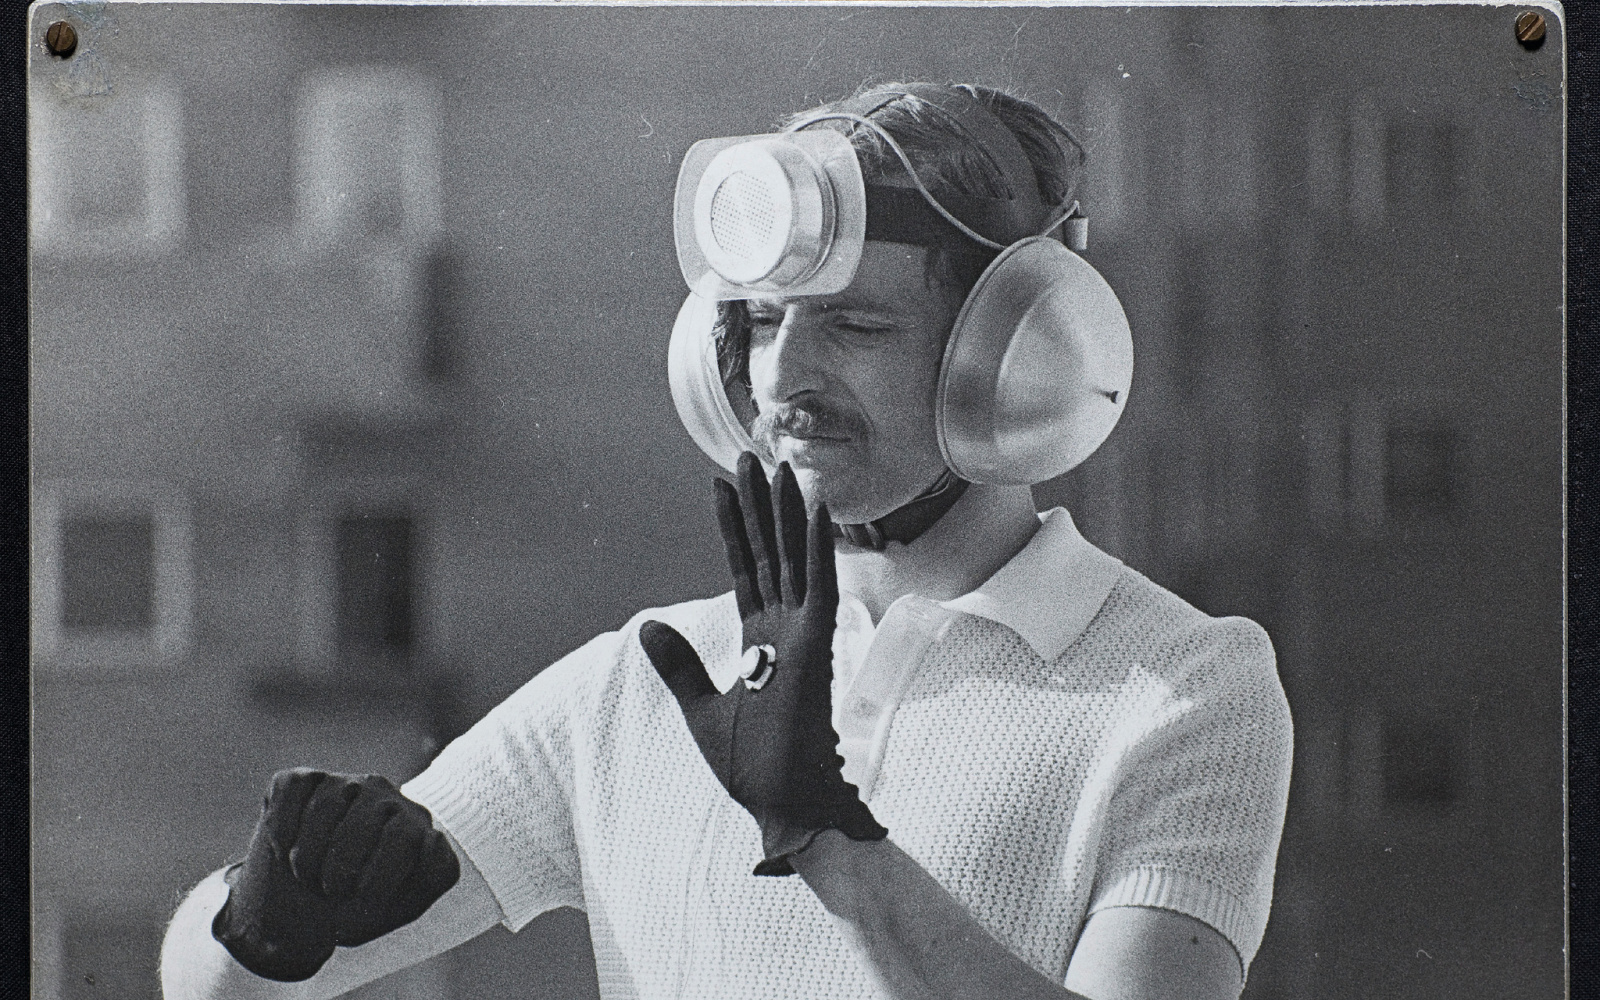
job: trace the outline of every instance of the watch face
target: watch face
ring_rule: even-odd
[[[850,510],[835,569],[863,616],[834,646],[846,760],[900,851],[962,903],[976,927],[1054,981],[1091,997],[1149,978],[1091,980],[1093,940],[1128,940],[1102,895],[1130,867],[1147,879],[1116,899],[1182,903],[1249,967],[1244,997],[1553,997],[1565,990],[1566,776],[1566,659],[1566,559],[1583,588],[1582,512],[1565,513],[1566,427],[1565,231],[1588,220],[1565,212],[1567,20],[1553,4],[418,4],[38,2],[27,13],[28,265],[5,272],[28,301],[26,421],[14,421],[14,480],[29,492],[29,675],[13,672],[15,760],[30,760],[31,921],[36,980],[49,998],[153,994],[173,903],[248,845],[273,773],[294,766],[412,780],[506,697],[517,714],[591,711],[560,732],[613,733],[617,780],[562,772],[567,817],[505,855],[549,860],[550,885],[495,896],[566,908],[395,975],[404,996],[640,995],[868,995],[872,980],[798,880],[755,878],[757,830],[696,760],[688,786],[642,768],[657,748],[697,752],[645,660],[589,661],[631,643],[644,608],[676,628],[732,587],[711,481],[750,450],[789,461],[808,500]],[[1250,725],[1191,730],[1154,708],[1113,726],[1126,705],[1233,705],[1181,688],[1267,657],[1153,633],[1130,596],[1138,588],[1201,635],[1263,630],[1293,728],[1292,778],[1228,751]],[[1014,139],[1059,227],[1001,248],[928,238],[945,224],[906,172],[974,220],[1015,193],[958,108],[873,91],[921,82],[972,90]],[[770,697],[773,660],[734,629],[683,629],[724,691]],[[627,786],[651,845],[608,855],[580,790]],[[972,484],[910,546],[875,525],[948,472]],[[1083,629],[1122,629],[1114,658],[1089,666],[1041,638],[1081,618]],[[1278,837],[1231,868],[1238,837],[1166,838],[1163,816]],[[1200,773],[1286,781],[1287,799],[1240,801],[1195,784]],[[1061,789],[1094,772],[1116,775],[1106,811]],[[1185,740],[1214,773],[1135,741],[1158,732]],[[869,232],[868,201],[922,212]],[[860,716],[846,709],[857,675],[881,684]],[[1177,789],[1142,813],[1125,805],[1168,776]],[[645,724],[610,727],[622,705],[657,705]],[[840,110],[854,97],[900,149]],[[995,844],[1043,853],[1010,868]],[[1157,891],[1169,870],[1206,889]],[[1593,787],[1576,754],[1571,789]]]

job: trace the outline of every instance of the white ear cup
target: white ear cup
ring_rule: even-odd
[[[717,301],[691,291],[677,315],[669,344],[668,371],[672,397],[681,420],[693,439],[703,452],[729,472],[736,472],[739,455],[753,449],[753,441],[738,420],[721,379],[714,332],[717,315]]]
[[[1000,254],[975,284],[954,323],[941,368],[936,407],[937,438],[947,465],[958,475],[972,482],[1027,486],[1054,478],[1079,464],[1103,443],[1124,411],[1132,376],[1133,352],[1130,328],[1116,294],[1092,266],[1057,241],[1040,236],[1015,243]]]

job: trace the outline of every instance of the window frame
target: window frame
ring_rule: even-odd
[[[134,119],[127,155],[138,158],[144,174],[136,211],[127,217],[101,220],[73,216],[73,177],[36,169],[30,177],[30,238],[37,251],[46,256],[80,257],[159,256],[181,248],[188,226],[186,198],[187,182],[183,152],[184,110],[181,90],[172,79],[135,76],[119,82],[118,89],[75,96],[77,101],[100,110],[111,109]],[[30,105],[32,143],[46,145],[33,155],[38,162],[47,162],[56,146],[83,138],[68,127],[70,101],[40,101]],[[81,148],[66,155],[82,160]]]
[[[429,600],[434,545],[432,508],[416,490],[398,482],[375,480],[345,484],[332,489],[310,491],[301,498],[294,525],[293,577],[295,592],[295,631],[292,675],[303,682],[335,682],[363,675],[360,662],[346,657],[340,641],[338,541],[338,524],[342,518],[360,514],[408,519],[411,527],[411,643],[408,656],[403,659],[407,672],[424,671],[432,645],[432,618]]]
[[[187,495],[171,484],[56,479],[36,487],[31,561],[33,590],[32,632],[33,660],[76,672],[121,673],[173,662],[186,655],[191,644],[194,585],[192,508]],[[63,528],[68,519],[86,516],[112,518],[149,517],[153,523],[151,576],[152,622],[148,629],[89,635],[63,627]]]

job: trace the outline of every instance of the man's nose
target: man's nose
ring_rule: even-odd
[[[750,363],[752,389],[758,401],[773,403],[787,401],[807,392],[822,389],[826,384],[828,372],[827,357],[830,348],[820,319],[815,310],[793,305],[786,312],[773,337],[764,343],[752,344]]]

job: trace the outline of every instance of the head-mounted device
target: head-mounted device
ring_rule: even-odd
[[[935,416],[939,447],[950,470],[965,481],[1017,485],[1038,483],[1066,472],[1091,454],[1108,436],[1125,407],[1132,374],[1132,337],[1119,300],[1104,279],[1076,251],[1085,249],[1086,223],[1076,207],[1044,205],[1030,163],[1015,136],[982,104],[959,88],[915,84],[880,90],[800,121],[780,133],[704,140],[691,147],[680,168],[675,201],[675,235],[680,267],[691,292],[678,314],[669,351],[669,375],[676,408],[694,440],[714,460],[732,472],[742,451],[755,449],[721,378],[714,333],[720,300],[833,294],[850,286],[867,239],[930,247],[972,247],[974,243],[1000,251],[972,288],[950,332],[939,377]],[[874,111],[909,93],[946,113],[1000,167],[1014,198],[933,197],[894,138],[869,117]],[[866,184],[854,149],[846,135],[827,124],[845,121],[874,130],[902,162],[911,186]]]

